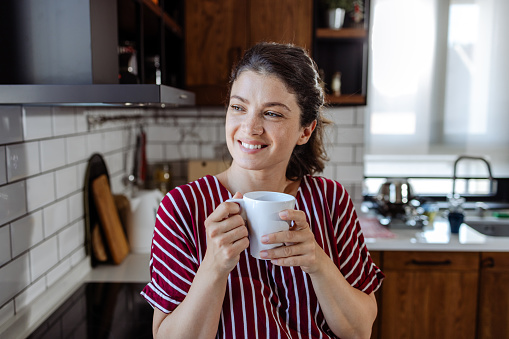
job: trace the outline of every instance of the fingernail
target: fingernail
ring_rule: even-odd
[[[287,211],[283,211],[279,213],[280,218],[283,218],[281,219],[288,217],[288,213]]]
[[[269,256],[268,255],[267,251],[260,251],[260,253],[259,253],[261,258],[265,258]]]
[[[261,242],[264,243],[268,242],[269,240],[269,239],[268,235],[263,235],[261,238]]]

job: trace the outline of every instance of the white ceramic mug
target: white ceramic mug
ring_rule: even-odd
[[[244,194],[242,199],[229,199],[228,201],[237,203],[242,207],[241,215],[247,222],[249,232],[250,254],[257,259],[261,259],[259,255],[260,251],[277,247],[282,246],[282,243],[272,244],[263,244],[261,241],[261,236],[268,234],[288,230],[290,226],[290,221],[281,220],[279,213],[284,210],[290,209],[294,209],[295,205],[295,197],[284,193],[265,191],[255,191]]]

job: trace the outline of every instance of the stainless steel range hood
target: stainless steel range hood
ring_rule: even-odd
[[[119,60],[118,49],[119,41],[117,0],[75,0],[71,1],[51,0],[19,0],[15,1],[0,2],[0,29],[7,32],[0,57],[0,104],[47,105],[126,106],[140,106],[163,107],[190,106],[195,105],[195,97],[194,93],[165,85],[147,84],[119,84]],[[181,48],[177,46],[165,46],[166,52],[180,53]]]
[[[195,103],[195,94],[191,92],[163,85],[141,84],[102,84],[80,85],[56,85],[52,84],[42,85],[35,85],[0,85],[0,104],[19,104],[28,105],[75,106],[79,105],[90,106],[121,106],[144,107],[158,107],[163,108],[187,106],[193,106]]]

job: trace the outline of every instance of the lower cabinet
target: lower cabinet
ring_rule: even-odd
[[[481,260],[481,271],[479,301],[478,334],[478,339],[492,339],[509,338],[509,253],[495,252],[497,253],[482,253]]]
[[[382,285],[377,328],[379,333],[372,333],[380,338],[458,338],[467,339],[476,337],[477,294],[479,282],[479,270],[480,254],[472,252],[390,252],[383,252],[383,263],[382,268],[387,277]]]

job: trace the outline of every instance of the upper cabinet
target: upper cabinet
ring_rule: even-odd
[[[309,50],[312,48],[312,15],[313,5],[312,0],[262,0],[258,1],[236,0],[186,0],[185,36],[186,44],[185,52],[186,56],[186,89],[196,92],[196,105],[220,105],[225,103],[228,80],[231,69],[234,64],[242,55],[246,49],[261,41],[272,41],[299,45]]]
[[[313,56],[322,74],[327,94],[327,100],[330,104],[353,105],[365,105],[367,93],[367,73],[369,42],[369,14],[370,4],[369,0],[360,1],[361,8],[357,8],[360,20],[356,23],[349,13],[345,14],[343,27],[336,29],[329,29],[327,9],[321,0],[315,0],[314,13],[314,25]],[[333,85],[335,76],[339,77],[340,93],[334,93]]]

